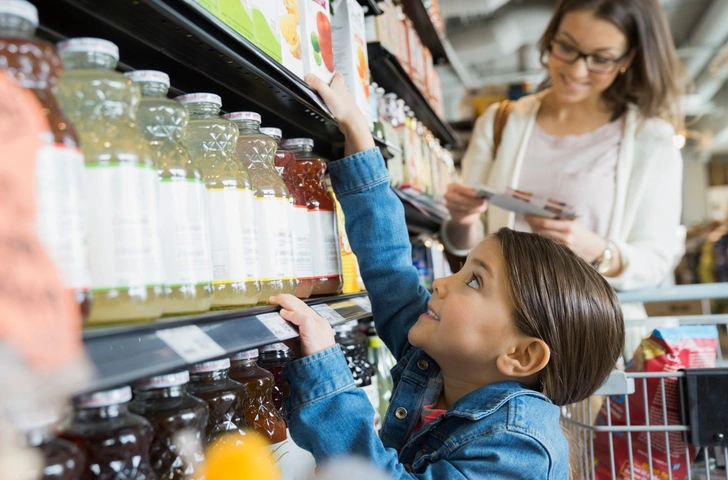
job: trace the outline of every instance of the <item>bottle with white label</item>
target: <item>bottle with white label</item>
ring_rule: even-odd
[[[36,233],[54,262],[69,293],[74,297],[84,318],[88,315],[91,303],[90,285],[91,281],[88,262],[87,243],[86,206],[83,155],[80,150],[77,132],[58,104],[54,91],[62,70],[62,64],[53,45],[34,36],[38,23],[38,13],[35,6],[23,0],[0,1],[0,68],[13,78],[22,86],[32,91],[41,104],[49,126],[48,141],[38,150],[35,161]]]
[[[140,99],[140,90],[133,82],[114,70],[119,58],[118,46],[108,41],[94,38],[77,38],[61,42],[58,47],[66,70],[58,86],[57,96],[64,110],[79,130],[85,158],[88,220],[88,244],[94,301],[89,318],[89,324],[150,321],[161,316],[164,301],[163,280],[157,216],[157,173],[143,136],[134,123]]]
[[[293,172],[299,184],[305,192],[309,218],[314,272],[314,282],[313,295],[336,295],[342,292],[343,285],[343,279],[340,250],[340,243],[337,226],[335,201],[326,188],[324,180],[326,169],[326,163],[321,157],[313,153],[314,143],[312,139],[304,138],[286,140],[282,145],[296,154],[296,162],[293,167]]]
[[[282,293],[294,294],[296,289],[293,255],[293,239],[290,218],[291,201],[288,189],[274,166],[274,160],[277,144],[274,139],[260,132],[261,116],[253,112],[234,112],[224,116],[238,126],[240,134],[237,144],[238,160],[248,173],[252,184],[255,196],[255,222],[259,260],[259,278],[261,286],[260,302],[265,304],[270,296]]]
[[[260,297],[260,285],[258,281],[258,258],[254,218],[254,196],[248,175],[237,161],[235,152],[239,131],[233,122],[220,117],[221,99],[218,95],[207,93],[193,93],[175,98],[191,113],[185,137],[185,142],[190,153],[192,164],[202,172],[207,190],[213,272],[213,309],[234,308],[256,305]]]
[[[150,70],[137,70],[125,75],[141,87],[142,97],[137,116],[138,124],[149,144],[150,150],[159,175],[158,195],[159,221],[166,296],[164,315],[173,315],[203,312],[209,310],[212,303],[212,265],[205,183],[199,169],[190,164],[190,155],[182,140],[189,118],[187,110],[179,103],[167,98],[170,82],[167,73]]]

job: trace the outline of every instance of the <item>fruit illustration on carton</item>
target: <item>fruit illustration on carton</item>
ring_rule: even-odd
[[[301,42],[305,74],[314,73],[326,82],[330,81],[335,70],[335,61],[332,37],[332,27],[329,12],[329,0],[301,0],[299,4],[301,12]]]
[[[334,61],[331,28],[331,24],[329,19],[323,12],[318,12],[316,16],[316,21],[318,33],[318,45],[320,48],[320,53],[326,67],[330,72],[334,72]]]
[[[302,57],[299,30],[300,17],[297,0],[283,0],[283,4],[287,13],[281,16],[279,20],[280,29],[285,42],[288,44],[289,52],[294,58],[300,60]]]

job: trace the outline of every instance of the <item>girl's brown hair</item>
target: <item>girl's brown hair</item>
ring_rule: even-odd
[[[542,236],[503,228],[494,234],[500,245],[507,270],[507,285],[513,307],[515,324],[524,334],[543,340],[551,349],[551,359],[541,373],[540,391],[559,406],[575,403],[587,398],[603,383],[619,359],[625,342],[624,323],[620,304],[615,292],[603,277],[567,247]]]
[[[608,21],[617,27],[627,38],[630,53],[634,51],[635,55],[631,65],[624,74],[620,74],[603,95],[616,112],[622,113],[629,103],[636,104],[643,117],[650,118],[657,117],[668,121],[678,129],[682,126],[683,119],[680,108],[680,98],[682,91],[682,68],[675,49],[667,20],[664,12],[657,0],[561,0],[539,43],[541,59],[545,57],[565,15],[573,11],[584,10],[591,11],[595,17]]]

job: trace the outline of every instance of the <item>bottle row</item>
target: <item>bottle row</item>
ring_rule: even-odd
[[[356,262],[348,246],[333,192],[325,183],[326,162],[314,152],[312,139],[291,139],[283,142],[280,129],[260,129],[261,116],[253,112],[235,112],[220,116],[221,98],[213,93],[194,93],[171,99],[167,98],[170,81],[166,73],[148,70],[121,74],[115,71],[120,54],[116,45],[103,39],[79,38],[61,42],[57,48],[33,36],[38,20],[36,7],[24,0],[11,0],[0,3],[0,59],[4,70],[34,92],[47,116],[50,134],[36,156],[36,221],[38,234],[90,324],[151,321],[163,315],[193,314],[213,308],[237,308],[255,305],[280,292],[304,297],[360,291]]]
[[[16,418],[26,444],[43,452],[45,463],[36,478],[66,480],[112,478],[187,480],[203,478],[206,446],[219,447],[221,443],[234,447],[245,446],[251,429],[269,442],[270,457],[276,464],[284,480],[308,477],[303,473],[313,471],[313,459],[290,440],[283,409],[282,369],[293,358],[286,346],[280,343],[239,353],[229,358],[192,365],[189,370],[152,377],[127,386],[80,396],[74,399],[72,410],[55,430],[55,422],[51,415],[39,415],[32,419]],[[336,338],[346,357],[357,385],[366,391],[375,406],[386,407],[391,391],[391,357],[376,335],[369,338],[369,350],[367,354],[367,336],[351,325],[337,330]]]

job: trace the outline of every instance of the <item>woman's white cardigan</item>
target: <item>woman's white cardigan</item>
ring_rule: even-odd
[[[675,130],[667,121],[641,118],[636,107],[630,106],[626,112],[623,135],[617,163],[615,203],[607,237],[615,244],[621,253],[623,270],[620,276],[606,279],[617,290],[629,290],[657,286],[666,276],[672,267],[677,249],[676,230],[680,222],[682,194],[682,157],[673,140]],[[501,192],[508,187],[517,188],[525,154],[544,92],[519,99],[508,117],[495,162],[492,157],[493,145],[493,126],[497,105],[492,106],[476,122],[471,141],[462,163],[462,175],[464,183],[474,186],[481,183]],[[502,227],[513,227],[516,214],[490,205],[486,213],[486,226],[488,234]],[[445,246],[451,244],[443,234]]]

